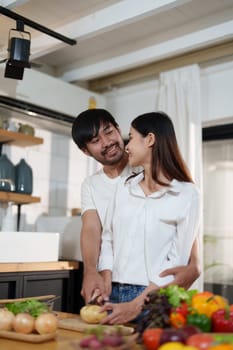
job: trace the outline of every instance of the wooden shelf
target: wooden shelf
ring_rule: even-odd
[[[63,270],[74,270],[79,269],[79,262],[75,261],[59,261],[55,262],[46,262],[26,263],[0,263],[0,268],[1,272],[17,272],[36,271],[42,271]]]
[[[40,201],[40,197],[37,197],[26,194],[23,194],[11,192],[0,191],[0,202],[13,202],[16,204],[22,204],[39,203]]]
[[[43,139],[38,137],[33,136],[17,132],[14,132],[3,129],[0,129],[0,143],[6,143],[10,145],[14,145],[22,147],[26,147],[36,145],[43,144]]]

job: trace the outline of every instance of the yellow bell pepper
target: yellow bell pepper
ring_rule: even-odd
[[[198,293],[194,295],[193,294],[192,301],[192,305],[191,303],[192,308],[200,314],[204,314],[209,317],[216,311],[220,309],[225,309],[228,304],[228,302],[224,297],[217,295],[212,294],[214,293],[209,292],[205,291],[207,292]]]

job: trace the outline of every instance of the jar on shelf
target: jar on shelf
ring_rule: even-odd
[[[13,164],[7,156],[6,154],[2,154],[0,157],[0,191],[7,191],[7,192],[16,190],[15,189],[15,168]]]
[[[16,177],[15,186],[15,192],[20,193],[28,194],[32,194],[33,186],[33,178],[32,169],[27,163],[25,160],[26,159],[21,159],[17,165],[15,167],[16,172],[15,173]]]

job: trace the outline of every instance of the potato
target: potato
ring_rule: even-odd
[[[103,319],[107,316],[107,312],[100,312],[101,307],[97,305],[87,305],[83,307],[82,307],[80,311],[80,315],[81,319],[88,323],[93,324],[98,324]]]

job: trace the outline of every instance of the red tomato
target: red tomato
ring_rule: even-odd
[[[201,350],[206,349],[208,349],[214,341],[214,339],[212,335],[204,333],[199,333],[191,336],[186,340],[186,344],[192,346],[196,347],[196,348]]]
[[[149,328],[145,330],[144,331],[142,336],[143,342],[147,350],[155,350],[159,347],[160,343],[160,338],[163,330],[160,328]]]

